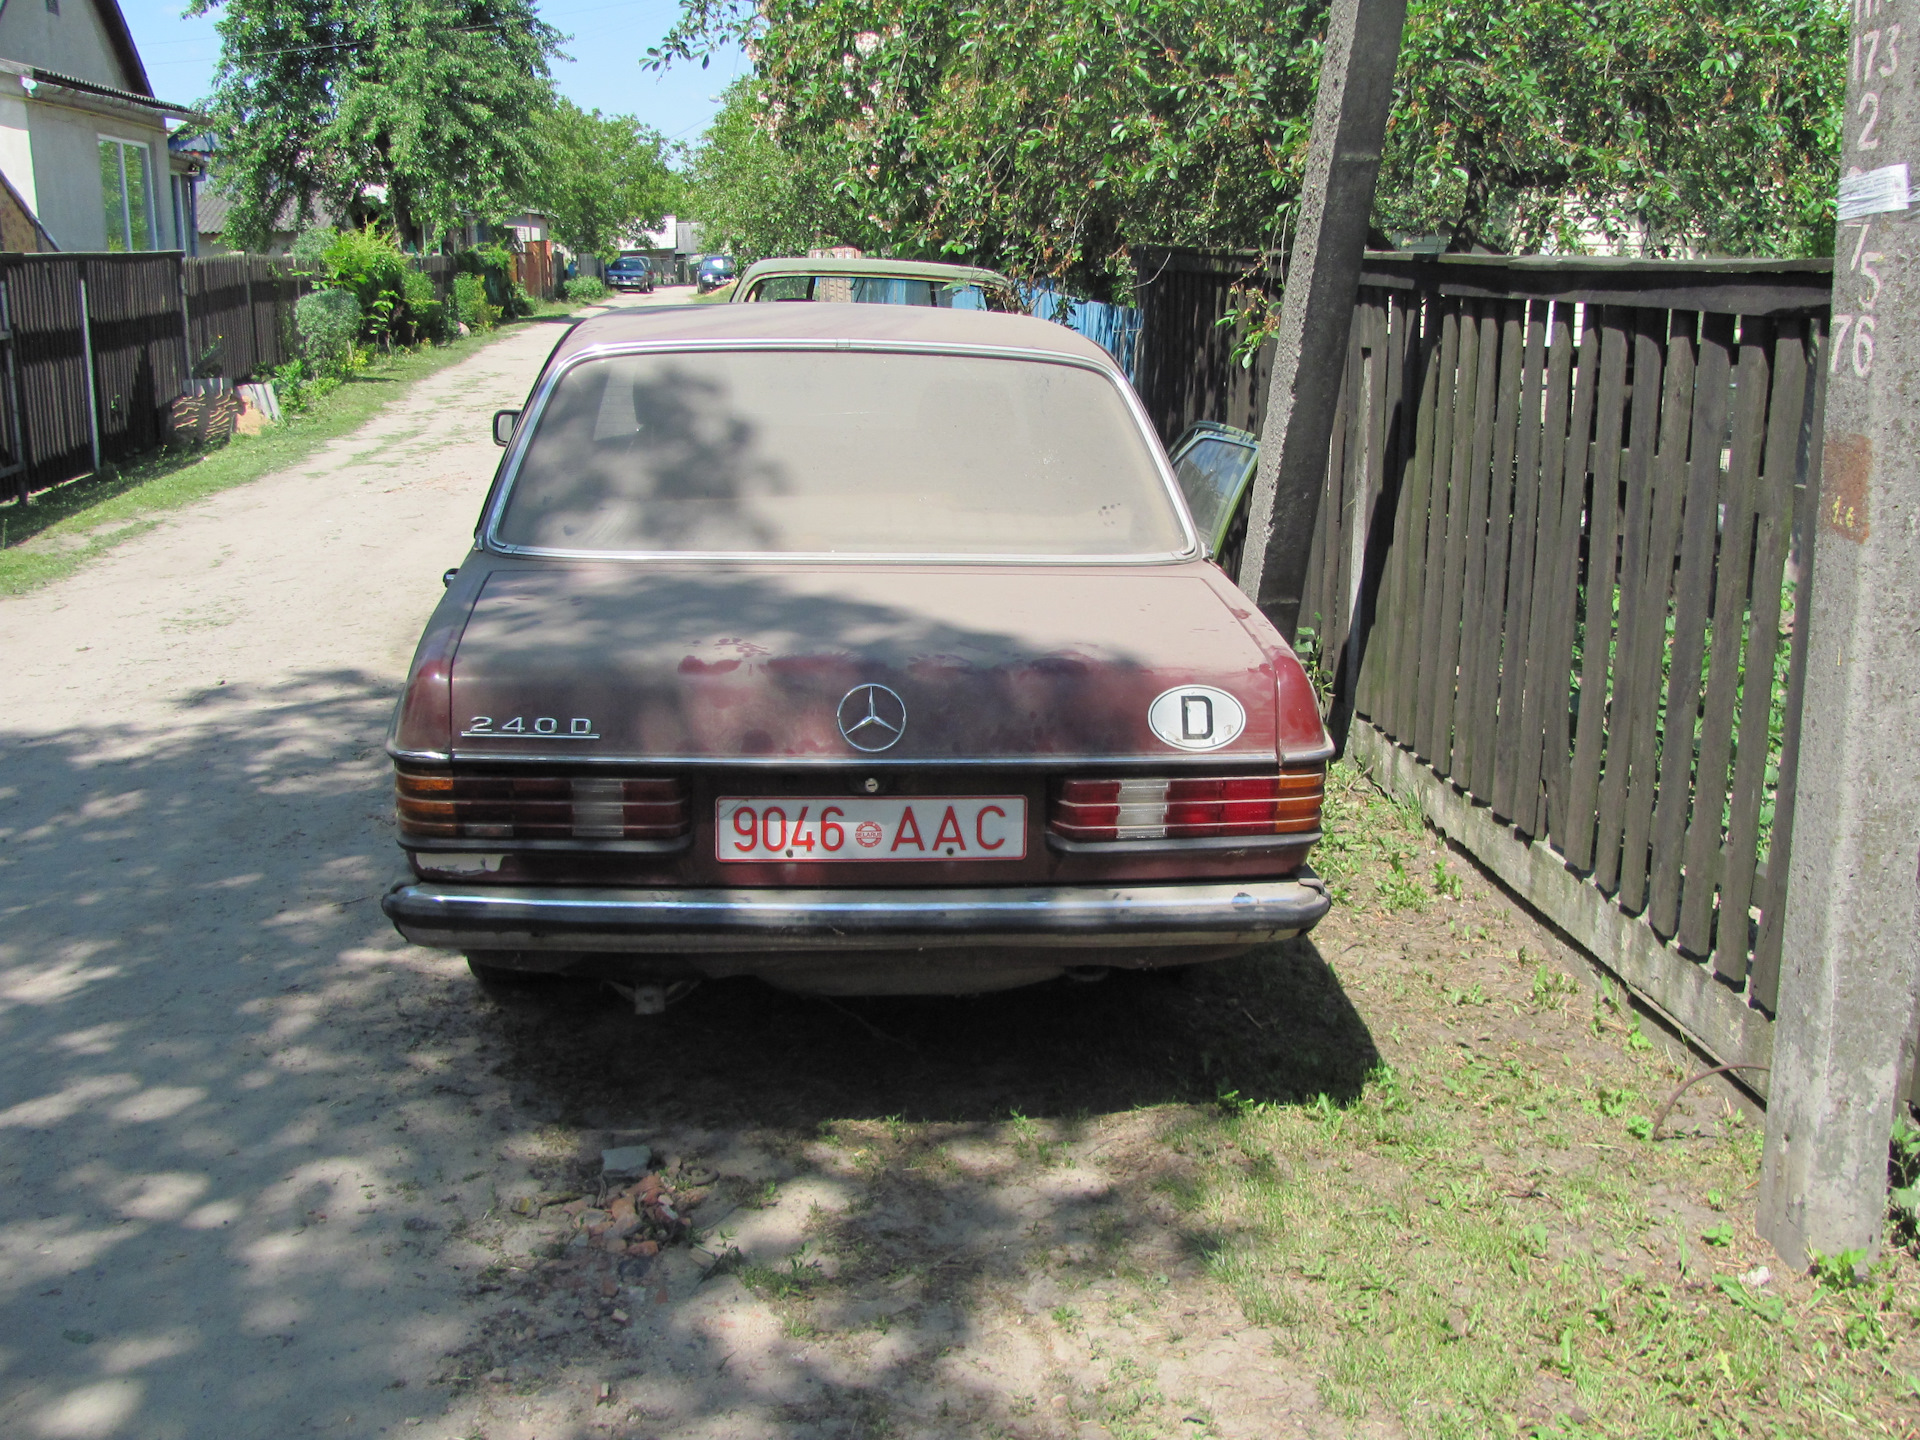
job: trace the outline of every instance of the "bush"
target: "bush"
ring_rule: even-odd
[[[608,288],[600,279],[590,276],[579,276],[565,282],[564,291],[569,301],[578,304],[593,303],[604,299],[608,293]]]
[[[314,374],[304,360],[296,358],[272,370],[271,377],[283,411],[294,414],[305,412],[316,402],[337,389],[343,381],[339,374]]]
[[[290,248],[290,259],[296,264],[304,268],[319,268],[324,267],[326,251],[339,236],[339,231],[331,225],[316,222],[300,232]]]
[[[389,342],[401,338],[406,325],[406,278],[411,270],[393,234],[369,228],[339,232],[326,248],[322,257],[333,286],[350,291],[359,303],[364,339]]]
[[[497,321],[499,312],[488,301],[485,279],[479,274],[468,272],[455,275],[453,293],[459,320],[473,330],[491,329]]]
[[[350,366],[356,339],[364,322],[361,307],[355,295],[346,290],[325,289],[300,297],[295,308],[295,326],[304,356],[311,368],[318,374],[338,374]]]
[[[448,323],[447,305],[438,297],[432,279],[423,272],[409,268],[403,276],[403,292],[409,338],[414,341],[443,341],[452,327]]]

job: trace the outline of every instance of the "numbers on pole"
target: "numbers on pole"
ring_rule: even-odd
[[[1832,316],[1832,333],[1829,358],[1829,373],[1839,374],[1842,359],[1850,356],[1852,374],[1864,380],[1871,374],[1874,355],[1874,317],[1867,315],[1837,315]],[[1847,344],[1849,333],[1852,339],[1850,352]]]
[[[1882,30],[1863,31],[1854,37],[1853,48],[1852,80],[1857,83],[1875,78],[1890,78],[1899,70],[1898,46],[1901,35],[1901,25],[1893,24]]]
[[[1888,0],[1850,0],[1854,29],[1850,49],[1849,82],[1856,91],[1854,149],[1866,153],[1881,149],[1883,82],[1901,73],[1902,25],[1889,21],[1884,12],[1899,9]],[[1828,359],[1828,373],[1866,380],[1873,374],[1876,334],[1876,313],[1886,281],[1882,268],[1889,258],[1888,252],[1868,248],[1875,221],[1862,218],[1843,222],[1841,229],[1858,227],[1845,273],[1852,277],[1848,292],[1855,307],[1853,313],[1832,315]],[[1905,213],[1906,165],[1881,165],[1863,160],[1848,171],[1850,177],[1879,178],[1888,194],[1872,207],[1878,211]],[[1905,103],[1903,90],[1885,97],[1896,107]],[[1898,245],[1892,247],[1894,264],[1899,265],[1905,251]],[[1835,303],[1843,303],[1841,287],[1836,284]],[[1904,143],[1896,133],[1894,145]]]
[[[1865,119],[1855,143],[1858,150],[1878,149],[1879,140],[1874,131],[1879,119],[1879,95],[1875,92],[1866,92],[1861,97],[1856,113]]]

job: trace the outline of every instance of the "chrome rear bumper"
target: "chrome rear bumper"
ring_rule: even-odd
[[[956,948],[1002,944],[1026,947],[1079,947],[1253,944],[1288,938],[1313,928],[1330,906],[1323,882],[1304,869],[1291,879],[1196,884],[895,890],[653,889],[494,886],[429,882],[400,883],[383,898],[382,907],[403,936],[416,944],[467,951],[582,951],[639,953]]]

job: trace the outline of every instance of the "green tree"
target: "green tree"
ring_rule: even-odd
[[[524,202],[535,176],[538,123],[553,101],[548,67],[562,37],[538,19],[531,0],[192,0],[188,14],[218,12],[222,51],[209,108],[222,185],[234,200],[228,234],[242,245],[260,245],[284,208],[304,224],[321,204],[355,220],[381,209],[401,236],[428,243],[467,212],[494,219]]]
[[[1599,239],[1659,253],[1688,250],[1735,255],[1803,255],[1830,251],[1847,54],[1846,11],[1832,0],[1598,0],[1520,0],[1447,4],[1418,0],[1409,13],[1376,215],[1387,228],[1438,232],[1459,249],[1579,251]]]
[[[683,0],[683,17],[651,63],[703,55],[719,42],[745,43],[755,58],[751,112],[728,123],[755,125],[805,173],[818,176],[883,249],[960,255],[1104,296],[1127,271],[1130,247],[1147,241],[1281,249],[1297,202],[1326,13],[1324,0]],[[1777,255],[1822,249],[1830,229],[1846,26],[1834,0],[1413,0],[1374,222],[1380,231],[1442,232],[1456,249],[1570,249],[1629,238],[1661,248]]]
[[[706,244],[745,263],[768,256],[802,253],[815,246],[845,243],[872,245],[878,231],[851,210],[834,188],[833,158],[819,151],[781,143],[769,131],[754,80],[734,81],[692,158],[685,204],[688,215],[701,221]]]
[[[616,251],[623,235],[636,227],[655,228],[676,205],[684,185],[669,165],[669,146],[662,136],[628,116],[603,117],[599,111],[586,112],[562,98],[540,120],[537,145],[538,163],[532,189],[533,204],[548,215],[554,236],[576,253],[610,255]]]

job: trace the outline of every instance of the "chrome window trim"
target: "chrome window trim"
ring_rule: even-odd
[[[1204,551],[1172,469],[1136,391],[1117,370],[1096,360],[1032,348],[906,341],[798,340],[785,339],[683,340],[587,346],[547,374],[524,409],[516,437],[505,456],[500,484],[492,497],[480,530],[481,545],[496,554],[594,561],[826,562],[839,564],[1068,565],[1155,565],[1199,559]],[[847,351],[956,356],[1057,364],[1091,371],[1106,380],[1119,394],[1147,448],[1188,544],[1184,550],[1140,555],[951,554],[938,552],[622,551],[515,545],[501,540],[497,530],[514,489],[523,460],[558,381],[582,364],[626,355],[719,352],[729,351]]]

